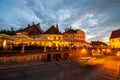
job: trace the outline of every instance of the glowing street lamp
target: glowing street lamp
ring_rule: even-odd
[[[88,56],[88,53],[86,48],[82,48],[80,52],[81,54],[79,55],[83,57]]]
[[[7,41],[5,40],[3,40],[3,47],[6,48]]]
[[[115,55],[120,56],[120,52],[119,52]]]

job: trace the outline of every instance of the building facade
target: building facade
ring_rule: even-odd
[[[23,34],[27,35],[32,38],[35,39],[35,38],[39,38],[40,37],[40,33],[41,34],[44,32],[41,28],[40,23],[36,24],[35,25],[33,21],[32,25],[28,24],[28,26],[22,29],[17,30],[16,33],[17,34]]]
[[[23,42],[27,45],[29,46],[33,45],[36,46],[40,46],[44,43],[45,43],[44,39],[43,39],[39,36],[44,32],[41,28],[40,23],[36,24],[35,25],[33,21],[32,25],[28,24],[28,26],[22,29],[17,30],[16,33],[18,35],[14,35],[17,37],[14,39],[18,39],[18,41],[22,39],[22,42]],[[17,45],[17,43],[20,44],[21,42],[16,42]],[[23,37],[22,38],[22,36],[23,36]],[[30,38],[31,38],[31,39],[30,40]]]
[[[80,46],[82,47],[86,45],[85,36],[85,32],[79,29],[73,30],[75,29],[69,28],[67,28],[64,33],[62,33],[59,31],[58,24],[56,26],[52,25],[50,28],[45,31],[42,30],[40,26],[40,23],[36,24],[35,25],[33,21],[32,25],[28,25],[28,26],[22,29],[20,29],[16,31],[16,35],[10,36],[5,38],[9,38],[9,42],[7,39],[7,43],[11,45],[12,46],[20,46],[24,44],[26,46],[40,46],[45,47],[43,46],[50,47],[54,47],[58,49],[62,48],[60,47],[65,47],[67,48],[71,46],[71,45],[76,46]],[[2,39],[1,44],[2,46],[3,41]],[[3,34],[3,36],[1,38],[5,36]]]
[[[48,30],[44,31],[40,28],[40,23],[36,24],[34,24],[34,21],[32,25],[28,25],[26,28],[18,30],[17,32],[16,30],[18,36],[22,35],[27,36],[33,39],[29,40],[28,40],[26,44],[29,45],[41,46],[56,47],[64,46],[68,46],[69,42],[68,42],[64,40],[63,39],[63,34],[59,31],[58,27],[58,23],[56,26],[52,25]]]
[[[101,41],[91,41],[90,45],[91,45],[92,48],[100,48],[102,49],[105,48],[103,49],[108,48],[108,45],[105,43]]]
[[[75,29],[69,28],[65,29],[65,32],[62,34],[64,34],[63,37],[64,40],[71,42],[71,45],[80,46],[84,46],[85,41],[86,43],[85,38],[85,32],[79,29],[73,30]]]
[[[49,46],[55,47],[59,48],[57,47],[61,47],[68,46],[69,42],[68,42],[63,39],[63,34],[59,31],[58,24],[56,26],[52,25],[49,29],[42,34],[41,35],[42,38],[47,38],[51,43],[50,42]]]
[[[120,48],[120,29],[112,31],[111,35],[109,39],[109,43],[111,48]]]

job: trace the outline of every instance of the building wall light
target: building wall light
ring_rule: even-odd
[[[7,42],[6,40],[3,40],[3,46],[5,49]]]

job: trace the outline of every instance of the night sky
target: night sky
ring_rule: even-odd
[[[33,20],[36,24],[40,22],[42,30],[47,30],[51,25],[55,25],[58,23],[60,31],[63,32],[65,28],[72,27],[76,29],[79,29],[77,28],[84,30],[86,33],[86,40],[88,41],[95,40],[99,40],[103,41],[107,43],[111,33],[113,30],[120,29],[120,0],[0,0],[0,30],[3,29],[10,29],[11,27],[15,29],[15,30],[26,27],[28,24],[32,24]]]

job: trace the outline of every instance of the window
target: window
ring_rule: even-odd
[[[66,37],[67,39],[67,34]]]
[[[60,35],[59,37],[59,41],[61,39]]]
[[[50,37],[46,37],[49,39],[50,41]]]
[[[111,41],[114,43],[114,40]]]
[[[54,40],[56,40],[56,36],[54,36]]]

